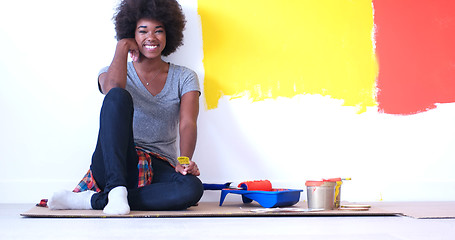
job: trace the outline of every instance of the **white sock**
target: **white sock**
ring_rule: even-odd
[[[66,190],[61,190],[63,191],[56,192],[49,200],[47,204],[50,210],[56,210],[87,210],[92,209],[91,202],[91,198],[95,191],[86,191],[77,193]]]
[[[122,186],[121,186],[113,188],[109,193],[108,196],[108,203],[103,210],[104,214],[115,215],[122,215],[129,214],[130,212],[130,208],[129,206],[127,197],[128,193],[126,187]]]

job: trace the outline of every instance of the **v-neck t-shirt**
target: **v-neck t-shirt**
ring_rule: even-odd
[[[127,62],[127,73],[126,90],[131,94],[134,104],[133,131],[134,141],[136,145],[149,151],[166,157],[172,164],[177,165],[177,142],[180,106],[181,97],[186,93],[192,91],[196,91],[200,93],[200,87],[198,78],[195,72],[188,68],[170,63],[168,74],[164,87],[157,95],[153,96],[145,87],[141,81],[134,67],[133,62]],[[99,74],[107,72],[108,66],[101,70]]]

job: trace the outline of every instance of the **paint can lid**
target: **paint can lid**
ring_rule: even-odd
[[[308,186],[320,186],[325,182],[321,181],[306,181],[305,185]]]
[[[340,178],[332,178],[328,179],[323,179],[323,181],[327,181],[332,182],[342,181],[342,179]]]
[[[306,181],[305,185],[308,187],[332,187],[337,185],[336,181],[329,181],[321,180],[323,181],[318,181],[308,180],[310,181]]]

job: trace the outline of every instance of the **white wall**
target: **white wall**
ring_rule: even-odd
[[[436,110],[409,116],[397,116],[378,113],[374,107],[362,114],[356,114],[356,109],[341,106],[342,101],[316,95],[301,95],[291,99],[282,98],[254,103],[245,98],[231,100],[227,97],[222,98],[217,109],[206,111],[202,97],[199,124],[199,137],[195,158],[202,171],[201,179],[208,183],[239,182],[245,180],[270,179],[275,187],[304,188],[304,180],[334,177],[352,177],[353,181],[343,184],[342,199],[351,201],[442,200],[455,200],[455,104],[442,104]],[[116,42],[114,28],[111,20],[117,0],[82,0],[74,2],[51,0],[29,1],[9,1],[0,3],[0,133],[0,203],[34,203],[62,188],[73,189],[88,168],[97,137],[99,111],[103,97],[97,90],[96,79],[98,70],[112,61]],[[169,57],[170,61],[190,67],[199,74],[202,86],[204,77],[201,27],[196,0],[180,0],[188,20],[184,46],[176,53]],[[217,201],[219,192],[207,192],[204,201]]]

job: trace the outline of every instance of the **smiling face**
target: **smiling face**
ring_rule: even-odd
[[[166,34],[164,26],[161,22],[155,20],[149,19],[140,19],[137,23],[135,35],[135,39],[139,47],[139,50],[142,56],[146,58],[151,59],[158,57],[161,57],[161,54],[164,49],[166,45]]]

